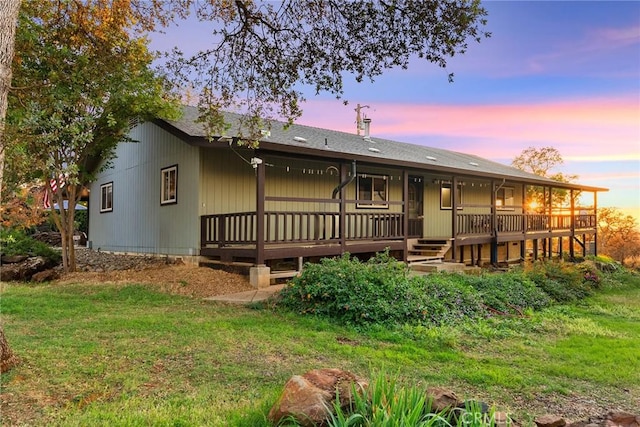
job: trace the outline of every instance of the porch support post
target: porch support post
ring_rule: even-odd
[[[534,239],[533,242],[533,258],[534,260],[538,260],[538,244],[539,240],[538,239]]]
[[[408,208],[409,190],[409,175],[407,170],[403,170],[403,223],[402,227],[403,231],[403,261],[408,262],[408,232],[409,212]],[[454,256],[455,258],[455,251]]]
[[[569,254],[571,259],[574,260],[574,250],[573,239],[575,235],[575,216],[576,218],[575,210],[575,206],[574,191],[572,188],[570,191],[570,203],[571,220],[570,224],[571,230],[571,235],[570,240],[571,244],[569,246]]]
[[[594,225],[595,229],[594,234],[594,256],[598,256],[598,226],[597,205],[597,191],[594,191],[594,215],[595,221]]]
[[[256,169],[256,253],[256,264],[260,266],[265,264],[265,167],[263,163],[258,163]]]
[[[340,189],[339,198],[340,196],[339,211],[339,218],[340,240],[341,254],[346,253],[346,202],[345,204],[346,196],[346,187],[348,186],[344,186]],[[344,163],[340,163],[340,182],[343,183],[347,181],[348,177],[348,164]]]
[[[522,226],[523,239],[520,245],[520,257],[523,262],[526,258],[526,254],[527,238],[526,240],[527,232],[527,220],[528,208],[526,198],[526,188],[527,186],[524,182],[522,185],[522,193],[521,191],[522,199],[522,223],[521,228]]]
[[[490,262],[492,265],[496,265],[498,261],[498,249],[497,220],[497,193],[496,182],[493,180],[491,180],[491,231],[492,235],[490,257]]]
[[[458,180],[456,176],[453,176],[451,183],[451,200],[452,212],[451,216],[452,226],[452,246],[451,244],[452,261],[455,261],[456,254],[457,248],[457,237],[458,233],[457,226],[457,214],[458,206],[457,202],[458,192]]]

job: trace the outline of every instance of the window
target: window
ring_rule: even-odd
[[[503,187],[498,190],[496,196],[496,203],[497,209],[504,210],[514,210],[514,188],[510,187]]]
[[[452,209],[452,186],[451,182],[444,181],[440,183],[441,205],[441,209]],[[462,195],[461,186],[459,183],[456,195],[456,203],[459,209],[461,209],[462,199]]]
[[[169,204],[173,204],[177,203],[177,165],[176,165],[162,169],[161,196],[161,205]]]
[[[100,186],[100,211],[101,213],[113,211],[113,182],[109,182]]]
[[[358,202],[357,207],[372,208],[388,208],[388,203],[378,203],[380,202],[386,202],[388,195],[388,181],[387,176],[367,175],[359,175],[357,182],[357,196]]]

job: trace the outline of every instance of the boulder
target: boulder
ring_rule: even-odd
[[[562,417],[555,415],[547,414],[534,419],[535,424],[539,427],[563,427],[566,425],[566,421]]]
[[[45,258],[41,257],[29,257],[22,261],[22,262],[3,265],[0,269],[0,280],[5,281],[29,281],[33,275],[48,268],[48,264]]]
[[[48,269],[34,274],[31,278],[31,281],[36,282],[47,282],[59,279],[60,275],[53,269]]]
[[[352,386],[355,385],[359,390],[364,391],[368,385],[368,383],[349,372],[338,369],[321,369],[310,371],[302,375],[295,375],[288,380],[281,395],[269,412],[268,419],[277,426],[284,419],[289,417],[293,418],[302,426],[319,426],[324,424],[332,412],[336,398],[338,392],[341,407],[348,407],[352,398]]]
[[[630,413],[624,412],[609,412],[606,417],[605,426],[616,427],[640,427],[640,417]]]
[[[10,256],[2,256],[1,259],[1,263],[4,264],[9,264],[20,263],[24,261],[28,258],[28,255],[14,255]]]
[[[440,412],[454,408],[459,406],[462,402],[457,396],[454,392],[448,389],[440,387],[428,387],[426,391],[428,401],[431,401],[431,407],[432,411],[439,413]]]

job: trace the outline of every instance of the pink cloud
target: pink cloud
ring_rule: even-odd
[[[471,152],[489,158],[511,158],[529,146],[554,146],[568,159],[583,161],[607,158],[625,160],[640,159],[640,106],[636,97],[623,98],[595,98],[579,100],[555,101],[532,104],[486,105],[452,105],[377,103],[374,108],[363,110],[372,120],[372,135],[396,140],[418,142],[423,139],[426,145],[437,145],[438,138],[444,141],[454,150]],[[300,122],[305,124],[355,133],[355,105],[344,106],[335,102],[311,101],[304,106],[305,113]]]

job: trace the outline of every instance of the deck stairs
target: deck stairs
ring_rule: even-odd
[[[421,238],[417,239],[411,239],[408,243],[409,247],[407,260],[409,265],[420,263],[440,263],[444,260],[445,255],[450,248],[452,239],[448,238],[442,238],[438,239],[430,238]]]

